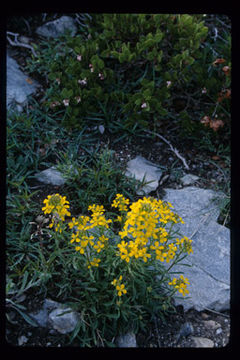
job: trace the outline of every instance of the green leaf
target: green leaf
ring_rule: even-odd
[[[86,287],[86,290],[93,292],[97,292],[98,290],[98,289],[91,287]]]
[[[20,308],[14,307],[21,315],[24,319],[24,320],[30,324],[31,326],[38,327],[39,325],[32,319],[26,314],[19,309]]]
[[[106,314],[107,317],[111,319],[118,319],[120,316],[120,312],[116,313],[118,314]]]

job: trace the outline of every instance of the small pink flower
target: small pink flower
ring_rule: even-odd
[[[59,101],[55,101],[51,103],[50,106],[52,108],[54,108],[58,105],[60,105]]]
[[[147,106],[146,102],[145,104],[144,102],[141,106],[141,108],[146,108]]]
[[[82,56],[81,55],[77,55],[77,60],[80,61],[82,60]]]
[[[202,90],[202,94],[203,94],[207,93],[207,89],[204,87]]]
[[[92,64],[89,64],[90,71],[93,72],[94,72],[94,69]]]
[[[69,106],[69,99],[65,99],[64,98],[63,103],[65,106]]]
[[[167,83],[167,88],[169,88],[171,84],[171,81],[169,81],[165,82]]]
[[[56,103],[54,102],[53,101],[50,105],[50,108],[55,108],[56,107]]]

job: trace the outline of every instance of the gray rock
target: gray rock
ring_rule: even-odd
[[[135,334],[130,332],[129,333],[122,335],[117,336],[116,340],[115,340],[117,347],[123,348],[136,347],[137,347],[136,338]]]
[[[192,338],[195,346],[196,347],[210,348],[214,347],[214,342],[211,340],[207,338],[201,337],[194,337]]]
[[[198,176],[191,174],[187,174],[185,175],[180,179],[181,183],[185,186],[194,184],[199,178]]]
[[[48,325],[48,313],[46,309],[40,309],[38,312],[30,313],[30,316],[36,321],[39,326],[43,327],[47,327]]]
[[[49,315],[49,320],[52,327],[59,332],[59,333],[64,334],[68,333],[74,330],[79,320],[79,314],[71,309],[71,308],[66,307],[68,308],[58,308],[52,311]]]
[[[60,306],[62,306],[62,304],[60,304],[60,303],[47,298],[47,299],[44,300],[43,309],[47,309],[45,310],[49,311],[53,310],[59,307]]]
[[[35,174],[36,179],[40,182],[42,182],[46,184],[50,184],[52,185],[59,186],[63,185],[66,181],[62,175],[58,170],[56,170],[54,166],[50,168],[42,171],[37,174]]]
[[[26,336],[23,335],[19,337],[18,340],[18,345],[21,346],[26,343],[27,343],[28,339]]]
[[[188,285],[189,295],[190,298],[184,297],[175,300],[176,305],[183,305],[185,311],[193,307],[198,311],[202,311],[207,308],[219,311],[230,309],[230,230],[216,222],[220,211],[217,205],[212,200],[222,194],[207,190],[192,187],[188,187],[180,190],[166,189],[166,195],[163,200],[170,202],[174,206],[174,210],[183,218],[186,224],[178,224],[174,227],[183,235],[188,236],[192,241],[193,253],[184,259],[184,263],[192,266],[176,265],[172,271],[180,271],[189,279],[190,285]]]
[[[192,324],[189,322],[185,322],[185,323],[181,325],[179,333],[179,337],[186,337],[192,334],[193,334],[194,330]]]
[[[28,81],[28,76],[21,71],[17,62],[7,54],[7,64],[6,93],[6,97],[7,109],[11,109],[19,111],[22,111],[24,106],[27,104],[27,96],[34,94],[39,84],[35,81],[31,79],[31,85]]]
[[[37,323],[39,326],[44,327],[48,327],[49,325],[49,313],[53,310],[60,307],[64,307],[63,305],[57,302],[50,299],[45,299],[43,305],[42,309],[38,310],[40,311],[34,312],[29,314]]]
[[[71,309],[71,308],[64,304],[59,303],[50,299],[45,299],[43,305],[42,309],[36,312],[28,314],[38,323],[39,326],[49,328],[51,329],[50,332],[56,331],[60,333],[65,334],[73,331],[79,319],[79,314]]]
[[[207,320],[203,321],[205,327],[209,329],[213,329],[214,330],[220,328],[221,326],[219,323],[213,320]]]
[[[49,38],[51,37],[55,38],[61,36],[59,35],[63,35],[66,30],[70,30],[73,37],[76,34],[77,30],[74,20],[74,19],[68,16],[62,16],[62,17],[56,20],[48,22],[41,26],[36,29],[36,33],[41,36]]]
[[[127,168],[125,174],[128,177],[132,177],[136,179],[137,180],[147,182],[147,184],[141,187],[141,189],[137,191],[138,196],[139,195],[144,195],[156,190],[158,186],[159,182],[160,179],[162,175],[162,171],[154,164],[143,157],[141,156],[137,156],[137,157],[131,160],[127,163]]]

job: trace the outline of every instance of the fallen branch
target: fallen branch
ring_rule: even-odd
[[[14,33],[7,31],[7,35],[8,35],[14,36],[14,41],[8,36],[7,37],[7,39],[12,46],[18,46],[28,48],[32,51],[33,55],[36,57],[37,55],[33,47],[30,45],[19,42],[17,38],[19,35],[18,33]]]
[[[169,146],[171,151],[173,151],[178,158],[183,162],[184,166],[187,170],[189,170],[189,166],[188,166],[184,157],[180,155],[177,149],[173,147],[169,141],[165,139],[162,135],[158,134],[157,133],[146,130],[143,130],[146,132],[150,134],[154,135],[158,137],[162,140]]]

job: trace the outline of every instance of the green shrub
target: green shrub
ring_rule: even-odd
[[[54,50],[50,62],[48,58],[48,77],[50,86],[46,94],[46,105],[53,109],[65,108],[64,123],[70,126],[77,126],[81,127],[88,118],[93,119],[91,113],[102,115],[103,120],[110,131],[117,131],[118,127],[131,128],[138,126],[151,126],[167,115],[168,106],[167,99],[171,96],[171,92],[177,84],[188,80],[187,76],[190,67],[200,55],[199,46],[206,36],[207,30],[200,16],[191,15],[145,14],[98,14],[93,16],[93,22],[89,28],[90,33],[86,37],[82,34],[74,37],[66,37],[63,49],[57,52]],[[39,55],[38,67],[47,59]]]
[[[106,148],[100,150],[98,146],[94,151],[90,151],[83,147],[86,150],[84,156],[80,157],[79,154],[74,160],[70,148],[69,153],[60,154],[60,160],[57,166],[57,168],[63,175],[66,180],[66,184],[64,186],[64,190],[72,204],[75,213],[86,213],[88,207],[90,203],[100,203],[109,210],[109,204],[117,192],[121,192],[123,195],[128,197],[132,200],[138,189],[145,183],[125,176],[123,169],[116,160],[113,151]],[[81,198],[81,202],[77,201]]]
[[[216,154],[223,145],[226,149],[226,153],[230,154],[228,150],[229,146],[231,127],[231,39],[229,19],[225,17],[221,20],[221,16],[216,15],[214,16],[209,15],[205,17],[205,22],[209,27],[209,32],[205,40],[201,45],[201,56],[192,64],[189,81],[184,89],[184,96],[187,103],[186,108],[177,115],[179,119],[179,132],[182,138],[190,140],[197,147]]]

